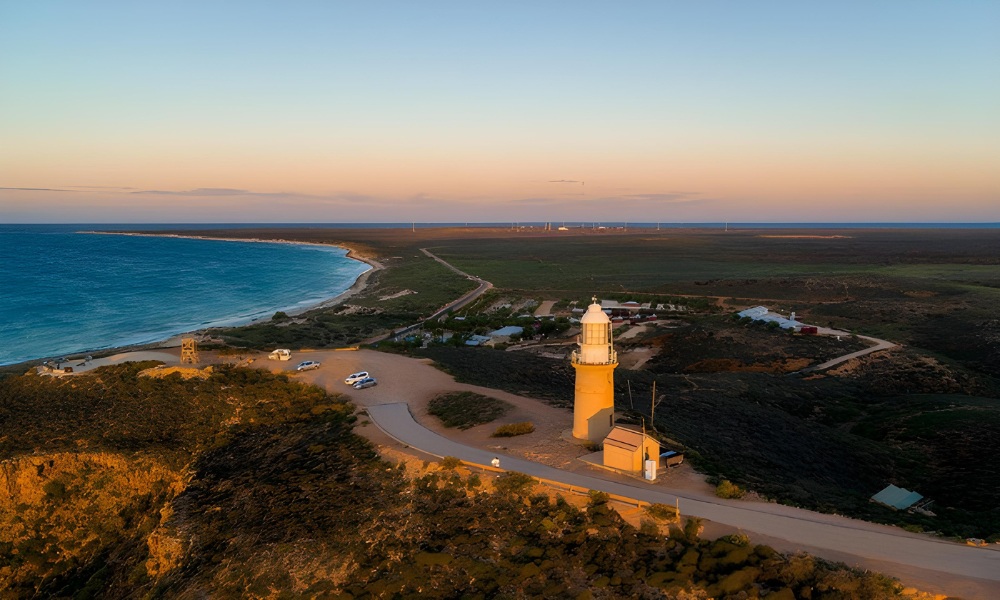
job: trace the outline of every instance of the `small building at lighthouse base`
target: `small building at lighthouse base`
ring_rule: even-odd
[[[633,474],[640,474],[644,472],[645,461],[650,460],[659,462],[660,446],[659,442],[644,432],[619,425],[614,427],[603,441],[603,460],[604,466]]]

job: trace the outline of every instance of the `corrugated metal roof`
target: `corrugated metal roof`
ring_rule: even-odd
[[[756,321],[775,322],[782,328],[787,329],[792,329],[801,324],[795,320],[783,317],[775,313],[770,313],[766,307],[759,306],[736,313],[741,317],[748,317]]]
[[[923,495],[890,484],[883,490],[872,496],[872,500],[896,509],[902,510],[908,508],[922,499]]]
[[[512,325],[501,328],[490,333],[491,336],[508,336],[523,333],[523,327],[517,326]]]
[[[636,450],[642,446],[644,435],[640,432],[620,426],[615,426],[604,440],[604,444],[634,452]]]
[[[738,312],[739,317],[744,317],[757,318],[769,313],[768,308],[761,306],[751,308]]]

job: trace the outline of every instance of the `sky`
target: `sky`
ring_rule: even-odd
[[[529,2],[305,2],[69,2],[0,0],[0,223],[661,221],[678,222],[1000,222],[1000,1],[781,1]]]

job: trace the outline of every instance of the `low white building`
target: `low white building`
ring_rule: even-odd
[[[803,324],[796,321],[794,312],[787,318],[775,313],[771,313],[766,307],[758,306],[736,313],[741,317],[748,317],[755,321],[774,322],[783,329],[795,329]]]

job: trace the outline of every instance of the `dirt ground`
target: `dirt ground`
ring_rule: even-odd
[[[577,458],[589,453],[585,447],[571,440],[572,412],[550,406],[538,400],[483,387],[456,382],[451,376],[433,367],[428,360],[366,350],[299,352],[287,364],[265,359],[256,361],[254,366],[275,371],[291,371],[301,360],[319,360],[323,367],[294,376],[298,379],[346,394],[359,406],[397,402],[407,402],[416,421],[431,430],[463,444],[516,456],[569,471],[591,471],[595,469]],[[514,405],[515,409],[496,421],[465,430],[449,429],[442,426],[438,418],[429,414],[427,408],[429,401],[440,394],[453,391],[470,391],[504,400]],[[656,482],[650,483],[693,492],[711,493],[712,489],[699,474],[686,465],[663,472]],[[491,434],[500,424],[530,421],[535,425],[534,433],[510,438],[491,438]],[[347,374],[367,369],[380,382],[377,386],[363,390],[355,390],[344,384],[343,379]],[[358,431],[377,444],[386,445],[384,434],[375,434],[366,426]]]

